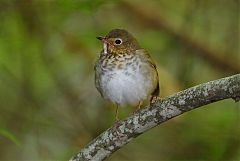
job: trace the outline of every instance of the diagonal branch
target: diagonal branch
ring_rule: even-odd
[[[96,138],[85,147],[77,154],[70,161],[99,161],[103,160],[108,157],[136,137],[150,129],[162,123],[186,112],[205,105],[225,99],[231,98],[237,101],[240,99],[240,74],[235,75],[206,83],[198,85],[177,93],[162,100],[158,100],[154,103],[122,121],[121,121],[112,127],[108,129]]]

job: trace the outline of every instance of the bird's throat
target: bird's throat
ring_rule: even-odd
[[[103,43],[103,48],[104,54],[107,54],[108,50],[108,44],[107,43]]]

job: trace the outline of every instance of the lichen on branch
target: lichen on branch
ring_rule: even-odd
[[[134,138],[152,128],[162,123],[186,112],[210,103],[219,101],[225,99],[231,98],[237,101],[240,97],[240,74],[220,79],[198,85],[177,93],[173,95],[163,99],[159,99],[154,103],[150,105],[131,116],[125,119],[114,125],[108,129],[92,141],[77,154],[73,157],[72,157],[71,161],[99,161],[103,160],[109,156],[129,142]]]

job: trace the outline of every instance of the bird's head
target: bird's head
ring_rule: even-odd
[[[127,54],[132,52],[140,48],[138,43],[136,39],[127,31],[122,29],[114,29],[108,33],[105,37],[102,37],[100,36],[96,38],[100,40],[103,42],[103,52],[106,54],[117,54],[115,55],[122,54]]]

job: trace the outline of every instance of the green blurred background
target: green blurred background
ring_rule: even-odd
[[[94,37],[107,34],[112,28],[124,28],[133,34],[139,41],[142,47],[146,48],[157,63],[160,77],[161,91],[161,97],[167,96],[189,87],[205,82],[234,74],[240,73],[239,30],[239,0],[161,0],[157,1],[151,0],[116,1],[102,0],[0,0],[0,161],[60,161],[67,160],[76,153],[90,141],[106,129],[111,126],[114,120],[114,105],[103,100],[94,85],[94,63],[103,45]],[[118,161],[240,161],[240,105],[231,100],[224,100],[187,113],[163,124],[140,136],[118,151],[107,160]],[[120,108],[121,118],[126,117],[135,109],[131,108]]]

